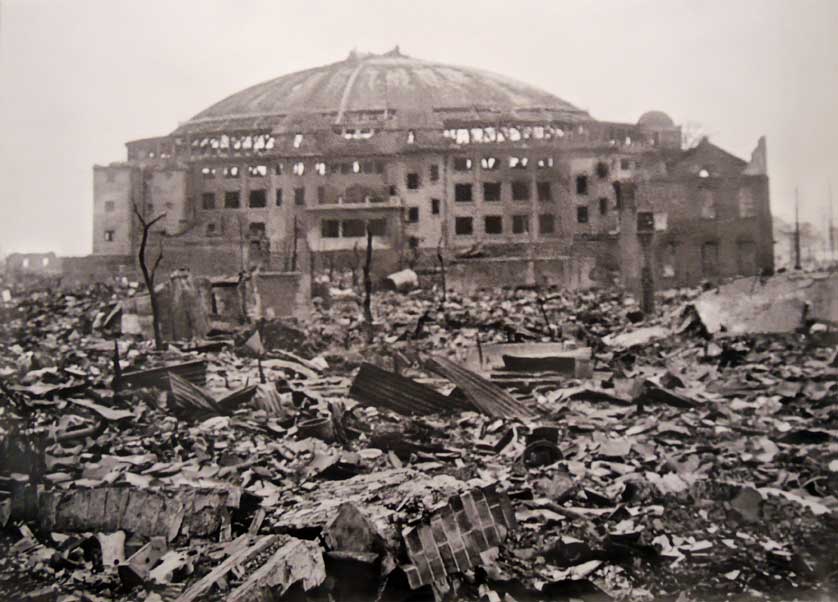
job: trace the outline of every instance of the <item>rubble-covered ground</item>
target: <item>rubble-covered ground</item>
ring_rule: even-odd
[[[838,364],[830,338],[808,332],[711,338],[691,302],[699,290],[659,296],[656,317],[644,319],[631,300],[616,292],[486,291],[469,298],[433,290],[374,295],[372,333],[362,319],[360,303],[350,295],[317,309],[307,323],[277,320],[215,328],[205,341],[180,342],[158,352],[149,341],[117,334],[119,292],[101,289],[76,293],[18,292],[0,311],[0,599],[19,600],[425,600],[827,600],[838,594]],[[562,343],[573,360],[566,370],[497,371],[453,372],[444,357],[465,368],[497,342]],[[351,387],[366,363],[390,373]],[[577,370],[574,350],[591,348],[590,365]],[[167,371],[135,374],[162,365]],[[429,402],[449,411],[427,411]]]

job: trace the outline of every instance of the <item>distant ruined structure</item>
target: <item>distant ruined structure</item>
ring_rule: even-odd
[[[93,256],[88,260],[134,265],[139,229],[132,205],[149,217],[165,212],[155,236],[164,238],[166,268],[188,268],[195,275],[233,274],[256,267],[265,272],[306,272],[354,265],[365,246],[367,228],[373,233],[376,274],[382,275],[401,266],[434,267],[438,249],[450,262],[451,284],[468,288],[497,284],[547,284],[578,287],[599,282],[637,287],[643,255],[637,236],[638,217],[655,226],[650,253],[657,288],[688,285],[738,274],[754,274],[773,270],[772,231],[764,139],[748,164],[703,139],[694,149],[682,150],[681,131],[665,113],[650,110],[635,123],[602,122],[554,95],[500,75],[410,58],[396,49],[381,55],[353,53],[344,61],[291,74],[242,90],[202,111],[168,135],[127,142],[127,160],[94,168]]]

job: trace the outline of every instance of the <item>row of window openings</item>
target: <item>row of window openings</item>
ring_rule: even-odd
[[[332,163],[328,165],[324,162],[316,162],[313,168],[315,174],[323,176],[329,171],[333,174],[384,174],[385,166],[384,161],[353,161],[349,162]],[[250,165],[246,167],[249,177],[266,177],[269,172],[268,166],[264,164]],[[241,166],[226,166],[221,168],[221,172],[225,178],[238,178],[242,173]],[[305,161],[298,161],[291,164],[291,174],[299,176],[305,175],[307,167]],[[206,166],[201,169],[202,178],[207,179],[216,178],[219,172],[219,168]],[[285,175],[285,164],[276,162],[273,166],[274,175]]]
[[[503,234],[503,216],[497,215],[488,215],[484,217],[484,232],[488,235],[499,235]],[[455,217],[455,234],[459,236],[470,236],[474,234],[474,218],[470,217]],[[512,234],[528,234],[530,230],[530,215],[512,215]],[[540,234],[554,234],[556,226],[556,220],[554,214],[542,214],[538,216],[538,228]]]
[[[531,190],[530,183],[525,181],[513,181],[511,184],[511,192],[513,201],[529,201],[531,198]],[[483,200],[487,202],[494,202],[501,201],[502,195],[502,182],[485,182],[482,184],[483,194]],[[469,183],[461,183],[455,184],[454,191],[455,202],[471,202],[474,200],[473,185]],[[538,182],[536,186],[538,201],[548,202],[553,200],[551,182]]]

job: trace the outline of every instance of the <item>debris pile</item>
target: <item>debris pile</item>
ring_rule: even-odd
[[[838,592],[838,353],[821,335],[831,319],[820,296],[795,318],[800,327],[777,332],[739,319],[729,292],[691,290],[664,295],[657,317],[643,317],[632,300],[618,291],[495,290],[468,297],[396,284],[373,298],[373,324],[366,324],[358,295],[335,295],[305,322],[270,320],[207,332],[204,339],[172,342],[158,352],[148,340],[119,332],[119,299],[106,288],[71,294],[17,292],[4,302],[0,347],[0,598],[28,600],[257,600],[285,598],[320,600],[615,600],[810,599]],[[737,326],[725,328],[725,311],[737,317]],[[810,277],[819,291],[833,280]],[[750,286],[781,286],[769,279]]]

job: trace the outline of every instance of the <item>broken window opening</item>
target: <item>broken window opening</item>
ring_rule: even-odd
[[[383,174],[384,172],[384,162],[382,161],[376,161],[374,162],[375,172],[377,174]]]
[[[419,189],[420,185],[419,180],[419,173],[412,172],[407,174],[406,179],[406,185],[408,190],[415,190]]]
[[[302,133],[298,133],[294,135],[293,144],[293,148],[300,148],[302,144],[303,140],[303,135]]]
[[[434,164],[430,165],[430,178],[431,182],[437,182],[439,179],[439,165],[437,164]]]
[[[603,179],[607,179],[609,174],[609,167],[607,163],[601,161],[596,164],[595,168],[595,172],[598,178],[602,180]]]
[[[440,211],[440,199],[432,198],[431,201],[431,211],[432,215],[439,215]]]
[[[340,221],[331,219],[322,219],[321,222],[321,237],[326,238],[340,238]]]
[[[538,200],[542,202],[550,202],[553,200],[552,193],[552,187],[550,182],[543,181],[537,183],[537,188]]]
[[[265,208],[267,204],[266,199],[266,191],[263,189],[254,189],[249,191],[249,208]]]
[[[538,160],[537,164],[537,168],[539,169],[552,168],[554,165],[554,161],[553,157],[545,157],[547,158],[542,158]]]
[[[304,175],[305,171],[305,163],[301,161],[293,163],[292,171],[294,175],[300,176]]]
[[[238,208],[240,207],[240,195],[239,191],[225,191],[225,208],[229,209]]]
[[[509,167],[513,169],[526,169],[528,164],[528,157],[522,157],[510,156],[509,159]]]
[[[471,128],[470,132],[470,136],[471,142],[476,143],[480,143],[484,141],[484,132],[482,128]]]
[[[277,207],[281,207],[283,203],[283,192],[281,188],[277,188],[275,191],[275,206]]]
[[[275,164],[274,169],[274,173],[279,176],[283,175],[284,171],[284,164],[281,162]]]
[[[216,177],[216,168],[212,167],[203,167],[201,171],[202,177],[205,179],[212,179]]]
[[[406,223],[419,223],[419,207],[409,207],[406,218]]]
[[[707,189],[700,190],[701,208],[701,215],[702,219],[712,220],[717,218],[714,191]]]
[[[575,180],[576,184],[576,193],[579,195],[588,195],[588,176],[583,174],[576,176]]]
[[[460,236],[473,235],[473,218],[469,217],[455,217],[455,234]]]
[[[710,177],[710,171],[706,168],[701,168],[698,173],[699,178],[706,178]]]
[[[484,232],[488,235],[499,235],[503,233],[503,223],[502,216],[498,215],[488,215],[484,217]]]
[[[407,136],[407,144],[414,144],[415,142],[415,133],[413,130],[409,130]]]
[[[224,174],[225,178],[235,178],[239,177],[240,173],[238,166],[229,166],[224,168]]]
[[[550,214],[540,214],[539,217],[539,230],[540,234],[550,234],[554,233],[555,225],[555,220],[554,215]]]
[[[455,185],[455,202],[469,202],[473,201],[472,190],[472,184],[460,183]]]
[[[253,177],[263,177],[267,176],[267,165],[250,165],[248,167],[249,175]]]
[[[481,158],[481,169],[489,171],[493,171],[498,169],[500,163],[496,157],[490,156]]]
[[[483,138],[485,142],[497,142],[497,130],[493,127],[486,127],[483,131]]]
[[[325,187],[323,186],[318,186],[317,191],[318,204],[324,204],[326,203],[325,192]]]
[[[674,278],[676,275],[675,263],[676,264],[676,244],[671,242],[664,246],[662,265],[662,276],[665,278]]]
[[[305,187],[299,187],[294,189],[294,193],[295,203],[296,206],[305,206]]]
[[[588,224],[588,207],[583,205],[577,207],[577,222],[581,224]]]
[[[348,219],[342,221],[342,236],[345,238],[358,238],[366,236],[366,224],[364,220],[360,219]]]
[[[104,233],[104,240],[108,242],[110,242],[114,241],[115,235],[115,231],[113,230],[105,230]],[[27,267],[28,263],[28,259],[24,259],[24,267]]]
[[[701,249],[702,257],[702,264],[703,274],[706,276],[714,276],[718,275],[718,263],[719,259],[718,250],[719,246],[717,242],[711,241],[703,244]]]
[[[215,193],[211,192],[204,192],[202,195],[202,209],[215,209],[215,205],[216,197]]]
[[[751,218],[756,216],[756,207],[752,192],[749,187],[744,187],[739,190],[738,195],[739,218]]]
[[[520,141],[522,137],[521,132],[517,127],[510,127],[507,131],[507,137],[511,142],[515,142]]]
[[[456,130],[456,138],[455,140],[457,144],[468,144],[470,140],[469,139],[469,130],[461,128]]]
[[[356,174],[360,173],[361,169],[359,161],[355,160],[352,164],[352,172]]]
[[[361,169],[362,167],[362,173],[366,174],[370,174],[374,173],[374,165],[372,161],[364,161],[362,164]]]
[[[500,182],[483,182],[483,199],[487,202],[501,201],[502,187]]]
[[[600,215],[607,215],[609,208],[608,198],[602,196],[599,200],[599,209]]]
[[[529,232],[529,215],[513,215],[513,234],[525,234]]]
[[[387,232],[387,220],[383,218],[379,218],[377,219],[370,219],[367,224],[367,227],[370,233],[374,237],[381,237],[386,236]]]
[[[209,223],[206,227],[206,233],[205,231],[206,236],[212,236],[216,235],[217,232],[215,223]]]
[[[397,187],[394,185],[390,185],[389,188],[388,192],[390,197],[398,196],[398,194]]]
[[[266,233],[266,224],[263,222],[251,222],[249,225],[249,236],[252,238],[260,238],[265,237]]]
[[[626,158],[622,158],[621,160],[620,158],[620,169],[624,171],[629,170],[630,170],[631,166],[631,164],[630,160]]]
[[[530,185],[528,181],[512,181],[512,197],[513,201],[526,201],[530,200]]]
[[[470,171],[472,167],[472,162],[471,158],[461,157],[455,157],[453,161],[453,166],[455,171],[462,172]]]
[[[316,174],[321,176],[325,176],[326,174],[326,166],[325,162],[316,162],[315,165],[314,169]]]

